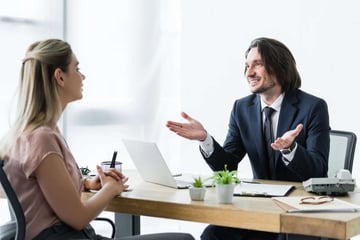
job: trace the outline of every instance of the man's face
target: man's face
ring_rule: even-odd
[[[247,79],[250,89],[251,92],[256,94],[260,94],[270,92],[277,85],[277,81],[275,77],[276,76],[272,76],[267,72],[263,62],[260,54],[259,53],[257,48],[252,48],[249,52],[246,60],[245,67],[246,67],[245,71],[245,75]]]

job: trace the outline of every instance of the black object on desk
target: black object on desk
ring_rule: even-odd
[[[110,166],[110,168],[115,168],[115,163],[117,155],[117,151],[114,151],[112,159]]]

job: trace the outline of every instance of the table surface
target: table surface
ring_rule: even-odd
[[[274,202],[271,198],[261,197],[234,197],[232,204],[221,204],[217,203],[215,192],[215,188],[207,188],[207,190],[204,201],[191,201],[188,189],[175,189],[168,187],[145,182],[133,171],[125,171],[125,174],[130,176],[129,183],[132,191],[125,192],[111,201],[105,210],[110,211],[130,214],[192,221],[232,227],[242,228],[265,231],[301,234],[334,238],[339,239],[348,239],[353,236],[360,234],[360,212],[352,213],[287,213]],[[293,182],[265,181],[261,180],[262,183],[281,184],[291,184],[295,186],[295,190],[292,191],[289,196],[305,196],[312,195],[304,190],[301,183]],[[360,192],[358,189],[346,196],[337,198],[360,205]],[[81,199],[85,200],[94,195],[94,192],[84,192]]]

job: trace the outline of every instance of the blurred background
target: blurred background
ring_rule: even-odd
[[[0,79],[2,92],[0,96],[0,136],[6,132],[11,122],[16,101],[14,94],[18,81],[21,62],[28,45],[34,41],[49,38],[60,38],[69,42],[80,62],[80,69],[85,75],[83,99],[69,105],[59,124],[79,165],[92,169],[102,161],[110,160],[114,150],[118,150],[118,160],[123,162],[123,169],[135,169],[122,142],[122,138],[139,139],[157,142],[172,172],[208,174],[210,170],[200,155],[197,142],[185,140],[168,131],[164,124],[168,120],[182,121],[179,111],[184,111],[202,122],[206,129],[220,142],[224,141],[233,101],[250,93],[243,74],[244,64],[244,52],[252,39],[262,36],[276,38],[288,46],[297,60],[298,69],[302,77],[302,89],[327,100],[332,129],[353,131],[360,137],[359,115],[351,108],[356,106],[358,57],[360,53],[360,18],[358,11],[360,3],[355,0],[300,0],[260,0],[256,1],[216,0],[81,0],[74,1],[57,0],[0,0],[0,63],[2,75]],[[142,232],[177,230],[192,232],[197,238],[205,225],[180,221],[148,218],[143,217]],[[239,166],[239,177],[253,177],[246,158]],[[360,178],[359,146],[355,153],[353,177]],[[161,229],[157,221],[161,221]]]

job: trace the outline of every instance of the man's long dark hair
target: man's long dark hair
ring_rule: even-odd
[[[248,48],[245,53],[245,58],[247,58],[249,51],[253,48],[257,48],[260,55],[264,64],[265,68],[270,75],[275,75],[279,83],[282,87],[283,92],[287,92],[291,90],[296,89],[301,87],[301,78],[298,72],[296,67],[296,63],[295,59],[289,49],[282,43],[274,39],[261,37],[253,40]]]

